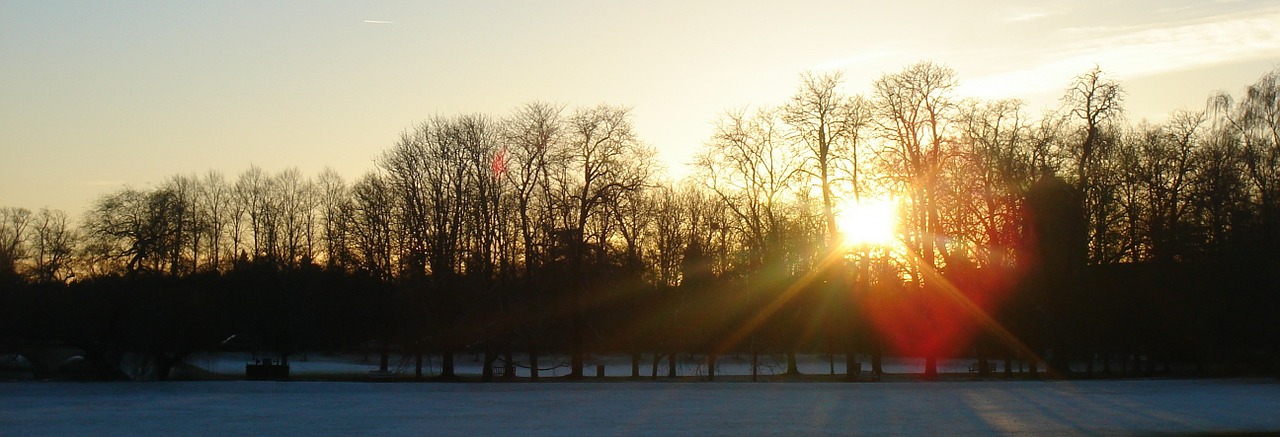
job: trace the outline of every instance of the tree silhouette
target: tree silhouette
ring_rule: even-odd
[[[938,199],[942,183],[939,179],[944,162],[951,155],[946,137],[952,104],[949,95],[956,86],[953,70],[924,61],[908,67],[898,74],[886,74],[875,82],[878,123],[888,143],[880,155],[886,164],[885,171],[902,186],[909,200],[910,207],[906,230],[912,234],[907,240],[915,242],[907,249],[916,253],[919,259],[918,265],[913,266],[912,280],[915,287],[933,287],[923,280],[922,269],[938,269],[938,251],[946,251],[947,247],[938,247],[937,237],[943,234]],[[936,376],[936,356],[927,356],[926,377]]]
[[[434,117],[409,127],[377,160],[376,169],[348,183],[333,169],[310,178],[294,168],[272,173],[253,165],[230,181],[217,172],[169,177],[151,189],[121,188],[99,197],[78,224],[58,210],[0,207],[0,348],[6,351],[62,345],[81,348],[94,377],[166,378],[188,353],[226,348],[281,352],[376,348],[385,368],[392,353],[414,354],[420,377],[424,354],[440,354],[446,378],[462,378],[452,360],[461,352],[484,354],[483,380],[512,375],[518,362],[538,379],[541,355],[568,354],[571,377],[581,377],[592,353],[629,353],[634,377],[646,352],[676,377],[677,354],[705,354],[708,377],[723,376],[720,360],[729,353],[750,353],[755,377],[761,352],[786,355],[786,373],[799,373],[795,354],[845,350],[847,379],[856,379],[855,351],[871,349],[873,371],[881,374],[880,351],[924,357],[926,377],[937,377],[939,358],[971,354],[984,377],[1002,353],[1007,377],[1019,357],[1036,372],[1044,359],[1054,375],[1130,374],[1166,371],[1172,362],[1194,363],[1201,371],[1228,374],[1273,370],[1280,330],[1269,320],[1280,307],[1280,177],[1276,71],[1268,72],[1238,96],[1214,94],[1205,110],[1178,110],[1160,122],[1128,123],[1123,116],[1123,88],[1096,67],[1072,79],[1059,109],[1030,117],[1019,100],[960,100],[954,71],[923,61],[877,79],[868,100],[842,93],[842,74],[803,75],[796,93],[781,106],[726,112],[717,118],[687,180],[667,181],[653,163],[654,151],[638,137],[628,108],[606,105],[572,108],[537,101],[518,107],[501,120],[482,114]],[[898,241],[875,249],[837,247],[834,215],[844,205],[881,195],[902,203]],[[136,354],[140,368],[121,370],[123,354]],[[41,377],[55,375],[54,367],[39,363]]]

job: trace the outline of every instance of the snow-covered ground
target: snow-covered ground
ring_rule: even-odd
[[[1280,380],[1260,380],[1144,380],[1047,382],[1005,381],[878,383],[654,383],[650,382],[470,384],[274,382],[68,383],[0,383],[0,435],[465,435],[919,435],[1085,435],[1169,433],[1280,431]]]

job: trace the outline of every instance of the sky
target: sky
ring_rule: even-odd
[[[61,209],[77,217],[98,197],[124,187],[151,189],[173,175],[221,171],[230,181],[254,164],[272,173],[295,167],[311,177],[330,166],[349,180],[375,168],[375,160],[407,128],[432,116],[481,113],[501,118],[520,105],[537,99],[577,107],[604,103],[630,107],[638,137],[656,148],[669,173],[678,177],[711,131],[716,116],[726,110],[783,104],[795,90],[802,72],[844,71],[846,93],[869,95],[873,80],[925,59],[954,68],[961,86],[956,97],[1024,98],[1032,115],[1057,105],[1071,78],[1097,65],[1123,85],[1129,119],[1160,121],[1172,110],[1202,108],[1208,94],[1220,90],[1236,94],[1280,63],[1280,1],[1034,1],[1030,0],[928,1],[624,1],[602,0],[463,1],[219,1],[213,2],[0,0],[0,206]]]

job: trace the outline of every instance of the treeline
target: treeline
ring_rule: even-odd
[[[108,356],[115,351],[145,353],[166,364],[192,351],[237,347],[290,351],[375,347],[401,353],[442,354],[447,377],[456,351],[483,351],[489,364],[519,351],[536,370],[540,353],[568,353],[572,375],[581,377],[587,354],[609,352],[669,357],[682,352],[705,354],[712,373],[717,355],[730,352],[783,354],[794,374],[796,352],[870,353],[875,373],[882,353],[923,356],[931,376],[940,356],[973,355],[986,373],[989,359],[1042,361],[1059,373],[1128,370],[1177,360],[1220,371],[1269,368],[1280,356],[1280,330],[1270,321],[1280,310],[1280,70],[1267,73],[1241,95],[1213,94],[1204,108],[1177,110],[1161,123],[1125,119],[1122,86],[1095,67],[1067,84],[1061,107],[1032,117],[1018,100],[960,99],[951,69],[924,61],[878,78],[870,96],[843,95],[841,74],[803,75],[795,95],[784,103],[723,113],[697,155],[694,174],[679,182],[666,181],[651,149],[636,136],[627,108],[606,105],[572,108],[535,101],[504,115],[438,116],[410,128],[376,160],[378,168],[351,182],[328,170],[313,178],[291,169],[274,174],[253,166],[230,181],[220,173],[175,176],[151,190],[124,188],[99,198],[76,228],[57,210],[0,209],[0,281],[4,282],[1,348],[63,342]],[[896,204],[899,222],[893,244],[847,244],[841,223],[854,204],[876,200]]]

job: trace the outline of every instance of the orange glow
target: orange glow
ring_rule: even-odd
[[[986,332],[995,340],[1027,357],[1034,357],[1034,353],[992,316],[1010,298],[1020,274],[1017,268],[1005,267],[976,268],[971,266],[954,266],[945,274],[923,265],[924,285],[915,287],[895,281],[880,283],[864,296],[862,303],[871,324],[896,353],[911,356],[945,358],[963,355],[979,333]]]

